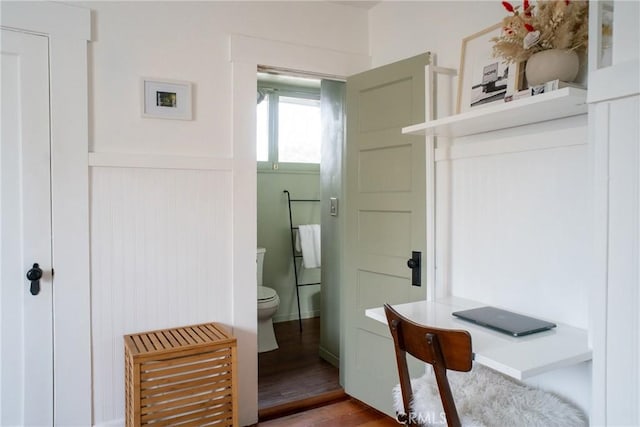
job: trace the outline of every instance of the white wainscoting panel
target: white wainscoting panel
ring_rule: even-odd
[[[232,325],[232,291],[232,171],[111,167],[94,167],[91,172],[91,251],[92,273],[92,334],[94,413],[94,424],[107,424],[124,420],[124,389],[123,334],[212,321]]]
[[[459,158],[446,163],[449,167],[451,224],[450,235],[451,284],[454,295],[481,301],[583,328],[588,328],[588,301],[590,280],[591,240],[590,187],[587,136],[584,120],[571,118],[553,130],[522,132],[518,135],[496,134],[496,138],[510,139],[517,144],[533,144],[537,138],[549,141],[558,140],[558,146],[529,151],[500,153],[489,151],[483,155]]]
[[[640,421],[640,249],[640,126],[637,121],[640,114],[640,95],[610,101],[608,109],[598,103],[598,117],[603,113],[608,115],[608,139],[597,140],[595,144],[607,146],[608,152],[608,186],[608,223],[606,300],[598,302],[606,307],[606,329],[605,342],[595,342],[593,347],[598,349],[598,355],[604,355],[606,362],[605,380],[606,402],[606,424],[611,426],[622,425],[639,425]],[[597,307],[598,313],[602,312],[601,307]],[[595,374],[600,377],[602,371]]]

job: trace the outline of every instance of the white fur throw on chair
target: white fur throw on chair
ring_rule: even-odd
[[[471,372],[446,371],[460,419],[463,427],[502,427],[510,426],[543,427],[580,427],[589,425],[586,415],[574,405],[551,393],[527,385],[475,363]],[[428,366],[426,374],[418,379],[411,379],[414,396],[411,406],[414,420],[426,426],[446,424],[444,412],[432,367]],[[394,408],[399,413],[404,413],[400,385],[393,388]]]

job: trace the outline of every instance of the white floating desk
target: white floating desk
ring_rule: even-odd
[[[592,352],[588,345],[588,335],[586,330],[557,323],[557,327],[551,330],[522,337],[514,337],[458,319],[450,314],[454,311],[468,309],[487,305],[477,302],[455,297],[450,297],[430,302],[422,301],[392,306],[401,314],[418,323],[441,328],[468,330],[471,335],[475,362],[486,366],[520,380],[559,368],[568,366],[591,360]],[[386,324],[386,318],[383,307],[366,309],[366,316]]]

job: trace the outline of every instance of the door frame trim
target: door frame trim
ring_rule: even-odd
[[[256,294],[255,277],[255,263],[248,266],[245,259],[255,253],[257,209],[255,130],[256,114],[255,106],[258,64],[333,75],[349,75],[367,69],[370,65],[370,56],[343,52],[235,34],[229,37],[229,57],[232,75],[233,187],[234,200],[233,205],[234,218],[233,229],[233,278],[234,288],[233,309],[233,332],[238,340],[238,346],[245,349],[238,354],[239,374],[238,389],[239,398],[243,403],[239,409],[239,425],[249,425],[258,421],[257,389],[257,335],[256,305],[246,304]]]
[[[52,2],[7,2],[2,4],[2,28],[46,35],[49,40],[51,167],[53,262],[55,270],[55,290],[53,296],[54,317],[53,321],[54,341],[54,425],[92,425],[90,275],[89,248],[88,129],[88,86],[87,43],[91,38],[91,13],[89,9]]]

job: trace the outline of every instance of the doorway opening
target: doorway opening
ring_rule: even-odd
[[[258,379],[258,397],[259,419],[263,420],[328,400],[335,400],[345,396],[339,380],[339,344],[340,340],[338,284],[339,265],[326,254],[332,243],[325,238],[339,226],[339,221],[328,222],[324,212],[331,198],[342,196],[334,191],[335,183],[328,185],[323,177],[327,170],[341,174],[341,160],[325,154],[334,151],[342,152],[343,132],[335,135],[335,129],[342,129],[344,93],[333,88],[345,84],[310,76],[302,76],[259,67],[257,77],[257,241],[262,260],[258,267],[259,299],[262,289],[269,289],[272,314],[270,322],[265,320],[258,302],[259,332]],[[318,266],[303,259],[304,244],[296,245],[298,225],[321,226],[322,255],[317,255]],[[317,200],[321,203],[300,203],[290,210],[286,190],[292,199]],[[265,328],[273,328],[275,343],[265,341]],[[339,106],[338,113],[327,109],[329,104]]]

